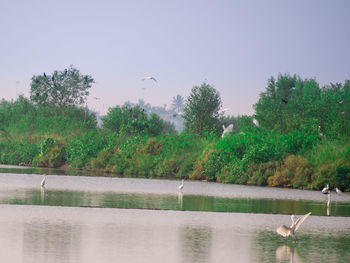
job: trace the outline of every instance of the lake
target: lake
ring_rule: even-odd
[[[192,262],[347,262],[350,257],[350,195],[346,193],[337,195],[332,191],[330,207],[327,207],[327,197],[318,191],[313,191],[234,185],[203,182],[185,181],[183,192],[178,192],[179,180],[170,180],[85,176],[79,175],[71,176],[56,171],[40,170],[27,170],[23,168],[3,166],[0,171],[0,254],[3,262]],[[290,214],[302,215],[310,211],[312,215],[303,223],[297,233],[297,243],[291,238],[283,238],[276,233],[275,229],[282,224],[291,225]],[[40,183],[43,177],[39,172],[51,173],[46,177],[46,188],[41,190]]]

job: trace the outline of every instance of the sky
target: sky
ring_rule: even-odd
[[[154,106],[171,105],[172,98],[179,94],[186,98],[190,93],[192,88],[206,82],[220,92],[224,108],[229,108],[226,115],[254,114],[253,105],[259,100],[259,94],[265,90],[267,80],[272,76],[277,77],[279,73],[297,74],[303,78],[315,78],[321,86],[350,79],[350,1],[344,0],[253,0],[232,1],[220,0],[139,0],[111,1],[105,0],[0,0],[0,98],[15,99],[20,93],[29,98],[31,78],[35,75],[50,74],[55,70],[62,71],[72,65],[83,74],[91,75],[95,81],[91,89],[87,104],[90,109],[105,114],[109,107],[120,105],[127,101],[135,103],[141,98]],[[159,82],[141,80],[147,76],[154,76]]]

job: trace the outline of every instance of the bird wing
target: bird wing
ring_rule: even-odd
[[[149,78],[153,80],[156,82],[159,82],[153,77]]]
[[[282,225],[276,229],[277,233],[284,237],[288,237],[286,236],[290,235],[291,231],[292,230],[288,227],[284,225]]]
[[[231,132],[233,128],[233,124],[231,124],[226,128],[230,131],[228,132]]]
[[[295,227],[294,231],[296,231],[307,217],[312,213],[310,211],[309,213],[297,219],[295,223]]]

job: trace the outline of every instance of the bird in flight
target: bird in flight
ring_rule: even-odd
[[[150,76],[149,76],[147,77],[146,77],[142,79],[143,81],[148,80],[152,80],[156,82],[157,84],[158,82],[154,77]]]
[[[295,233],[298,229],[300,226],[311,213],[310,211],[309,213],[300,217],[295,221],[294,220],[294,215],[291,216],[292,223],[293,224],[289,227],[285,225],[282,225],[276,229],[277,233],[284,237],[289,237],[287,236],[292,235],[295,239]]]

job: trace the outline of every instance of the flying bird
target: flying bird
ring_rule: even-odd
[[[222,137],[223,139],[224,135],[231,132],[233,128],[233,124],[231,124],[227,127],[226,128],[223,124],[222,128],[223,126],[223,132]]]
[[[298,229],[300,226],[311,213],[310,211],[309,213],[299,218],[295,221],[294,220],[295,215],[291,215],[292,225],[289,227],[285,225],[282,225],[276,229],[277,233],[284,237],[289,237],[287,236],[292,235],[295,239],[295,233]]]
[[[147,77],[146,77],[142,79],[143,81],[148,80],[152,80],[156,82],[157,84],[158,82],[154,77],[150,76],[149,76]]]

